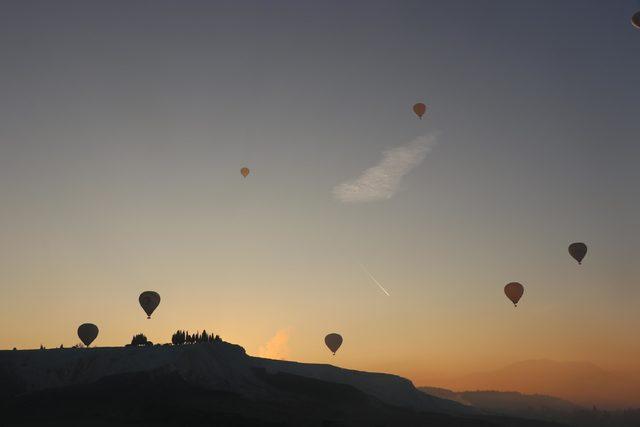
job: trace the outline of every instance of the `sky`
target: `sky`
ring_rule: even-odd
[[[635,258],[640,234],[639,163],[640,105],[640,32],[630,25],[630,17],[640,6],[637,1],[352,1],[19,1],[4,1],[0,10],[0,287],[0,349],[73,346],[78,325],[89,321],[101,328],[95,346],[123,345],[141,331],[154,342],[168,342],[175,329],[206,329],[245,347],[249,354],[401,374],[419,384],[535,358],[590,361],[611,370],[640,371],[640,266]],[[160,292],[162,303],[149,321],[136,300],[146,289]],[[505,283],[521,281],[526,291],[517,309],[502,294]],[[569,257],[566,246],[575,241],[587,242],[590,251],[580,267]],[[325,334],[340,332],[345,342],[334,357],[323,344]],[[410,107],[423,101],[429,109],[420,121]],[[239,172],[245,165],[252,171],[246,179]]]

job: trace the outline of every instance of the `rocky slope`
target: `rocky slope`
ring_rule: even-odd
[[[179,346],[162,346],[113,348],[63,349],[0,352],[0,380],[5,385],[0,391],[5,397],[22,393],[93,383],[107,377],[140,372],[151,372],[155,375],[176,374],[188,384],[208,390],[224,391],[255,399],[272,398],[279,393],[265,380],[265,376],[282,373],[350,386],[387,404],[424,411],[446,413],[471,413],[471,409],[460,404],[424,394],[417,390],[409,380],[394,375],[348,370],[329,365],[309,364],[272,360],[248,356],[242,347],[222,342]]]

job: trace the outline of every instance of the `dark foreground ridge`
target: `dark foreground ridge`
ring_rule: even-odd
[[[13,425],[193,425],[241,426],[549,426],[553,424],[529,420],[481,415],[474,409],[450,400],[437,398],[418,391],[411,382],[398,376],[341,369],[330,365],[308,364],[264,359],[248,356],[242,347],[222,342],[180,346],[161,346],[114,348],[66,349],[0,352],[0,389],[2,422]]]

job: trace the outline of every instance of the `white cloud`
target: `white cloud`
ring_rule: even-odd
[[[290,327],[277,331],[276,333],[264,346],[259,347],[258,356],[260,357],[272,359],[284,359],[288,358],[290,354],[289,341],[292,329]]]
[[[384,151],[381,161],[376,165],[367,169],[357,178],[336,185],[333,189],[333,193],[336,198],[347,203],[367,202],[390,199],[398,190],[403,177],[423,161],[436,142],[436,135],[420,136],[407,144]]]

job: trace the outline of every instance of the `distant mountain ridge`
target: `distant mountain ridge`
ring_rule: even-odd
[[[574,427],[635,427],[640,426],[640,408],[629,408],[613,410],[599,409],[595,406],[589,407],[580,406],[569,401],[552,396],[537,394],[525,394],[517,392],[497,391],[453,391],[448,389],[432,387],[419,387],[420,390],[431,395],[456,401],[474,407],[488,416],[504,416],[558,423]]]
[[[463,377],[447,381],[447,388],[458,390],[490,390],[511,391],[529,394],[545,394],[568,400],[589,407],[593,405],[616,408],[632,406],[640,406],[640,383],[637,379],[614,373],[605,370],[592,363],[586,362],[561,362],[545,359],[537,359],[518,362],[493,371],[470,374]]]
[[[428,387],[419,387],[420,390],[433,396],[456,401],[460,403],[474,407],[486,414],[498,414],[538,419],[558,421],[566,419],[574,412],[585,408],[566,400],[551,396],[536,394],[524,394],[517,392],[489,391],[464,391],[458,392],[442,388]]]

